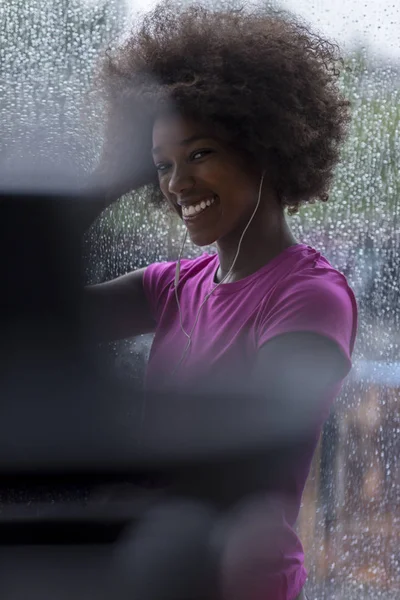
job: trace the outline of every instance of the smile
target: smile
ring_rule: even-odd
[[[211,206],[215,201],[215,196],[210,198],[202,201],[196,204],[188,206],[182,206],[182,215],[185,220],[194,218],[201,213]]]

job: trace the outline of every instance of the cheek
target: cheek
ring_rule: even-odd
[[[168,198],[168,181],[166,176],[159,176],[158,179],[158,184],[160,189],[162,193],[165,198]]]
[[[257,192],[247,186],[241,186],[239,182],[232,182],[232,185],[226,187],[224,191],[222,206],[224,211],[228,210],[233,215],[247,214],[250,209],[254,207],[257,201]]]
[[[158,182],[159,188],[162,194],[164,199],[168,204],[169,205],[173,207],[173,202],[171,198],[171,196],[169,192],[169,183],[167,177],[160,177]]]
[[[181,212],[179,206],[173,201],[171,197],[166,190],[166,192],[165,192],[161,189],[164,199],[167,205],[169,210],[181,217]]]
[[[169,181],[167,177],[159,177],[158,184],[164,200],[168,206],[168,210],[179,216],[181,219],[181,213],[180,209],[177,205],[173,200],[169,192]]]

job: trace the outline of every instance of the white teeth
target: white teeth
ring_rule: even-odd
[[[201,212],[214,203],[215,198],[214,197],[205,201],[204,200],[195,205],[191,205],[188,207],[182,207],[182,215],[185,216],[192,216]]]

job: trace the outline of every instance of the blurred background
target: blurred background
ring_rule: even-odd
[[[353,123],[328,205],[304,207],[298,215],[289,218],[296,236],[321,250],[336,268],[344,272],[356,293],[360,310],[358,342],[354,358],[354,369],[324,429],[305,492],[298,528],[305,547],[309,572],[308,593],[311,599],[396,599],[400,592],[400,315],[400,119],[400,9],[393,0],[325,0],[283,0],[273,5],[291,10],[341,46],[346,60],[340,84],[353,105]],[[103,110],[90,86],[97,59],[124,34],[136,13],[152,7],[147,0],[12,0],[0,3],[0,168],[13,168],[20,160],[41,159],[48,166],[59,161],[84,175],[94,167],[101,145]],[[179,224],[162,211],[143,203],[138,194],[126,196],[101,216],[88,233],[84,242],[87,282],[100,282],[154,261],[176,258],[183,234]],[[151,338],[143,337],[108,346],[108,357],[122,379],[137,383],[141,381]],[[210,2],[216,6],[237,6],[234,0]],[[187,246],[187,254],[194,256],[199,249]]]

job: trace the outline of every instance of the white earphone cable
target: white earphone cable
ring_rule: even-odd
[[[186,228],[184,237],[183,241],[178,258],[177,263],[175,275],[174,287],[176,300],[178,308],[181,329],[185,336],[189,339],[189,333],[188,335],[183,326],[182,319],[182,314],[178,294],[178,289],[180,270],[180,263],[182,256],[183,251],[187,237],[187,228]]]

